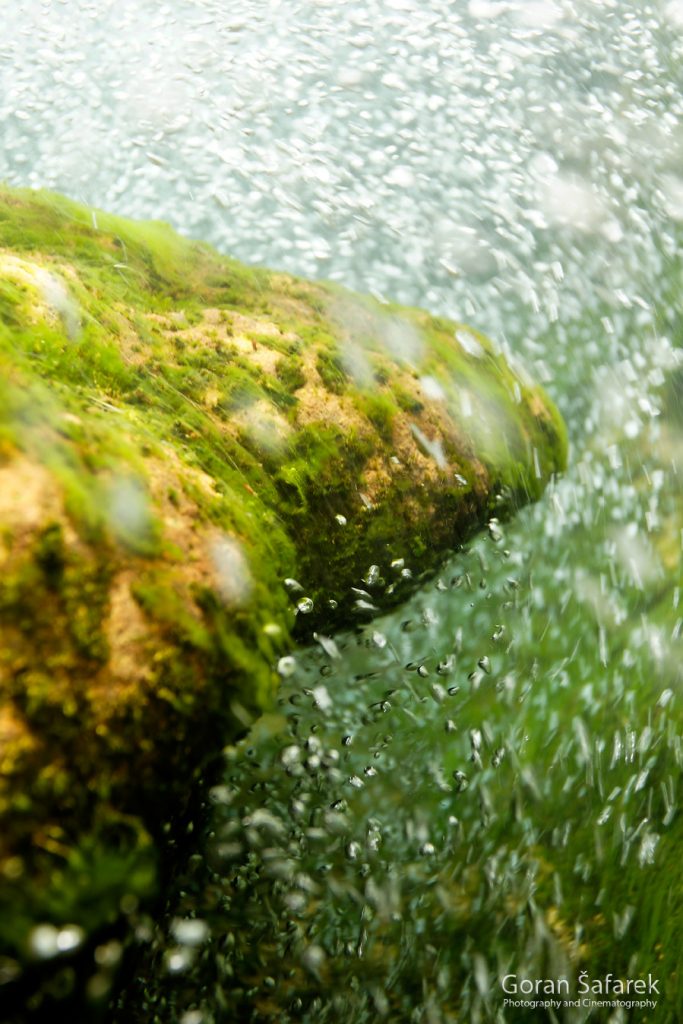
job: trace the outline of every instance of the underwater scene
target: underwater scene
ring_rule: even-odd
[[[683,0],[615,0],[227,0],[18,0],[6,9],[0,61],[0,1021],[111,1024],[515,1024],[683,1020],[683,779]]]

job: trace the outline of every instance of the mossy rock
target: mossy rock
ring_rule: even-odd
[[[6,974],[50,952],[48,936],[70,949],[68,935],[90,936],[132,914],[157,892],[158,857],[204,763],[269,704],[277,684],[276,664],[297,638],[387,608],[486,521],[540,495],[550,476],[565,466],[567,444],[563,423],[548,397],[483,336],[470,328],[323,284],[244,266],[155,222],[133,223],[43,192],[0,189],[0,897],[0,953]]]

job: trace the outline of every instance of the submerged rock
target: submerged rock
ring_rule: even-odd
[[[13,979],[25,962],[70,956],[87,937],[124,916],[135,918],[157,887],[158,851],[179,818],[200,766],[269,704],[294,638],[370,615],[399,599],[476,529],[539,496],[551,475],[566,465],[566,435],[558,413],[543,391],[477,331],[422,312],[352,294],[339,287],[246,267],[155,222],[136,223],[90,210],[52,194],[0,189],[0,564],[0,951]]]

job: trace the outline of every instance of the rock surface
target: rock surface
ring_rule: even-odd
[[[486,338],[470,328],[325,284],[245,267],[154,222],[135,223],[93,211],[51,194],[0,189],[0,843],[0,954],[8,980],[26,962],[70,953],[87,936],[138,910],[157,891],[159,849],[203,762],[268,706],[277,684],[276,667],[298,637],[370,616],[402,596],[481,525],[540,495],[550,476],[566,465],[566,437],[562,421],[547,395]]]

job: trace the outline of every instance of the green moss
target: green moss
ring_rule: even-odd
[[[208,246],[184,241],[166,224],[155,221],[137,223],[109,214],[87,209],[63,197],[39,191],[1,189],[0,194],[0,245],[25,253],[39,251],[53,258],[77,262],[83,281],[99,300],[125,299],[142,308],[159,311],[184,303],[195,308],[198,299],[208,305],[223,305],[246,310],[260,310],[268,284],[268,273],[248,268],[226,258],[219,258]]]
[[[293,393],[305,385],[306,379],[301,364],[301,360],[294,356],[290,356],[280,360],[276,369],[277,376],[283,386],[289,393]]]
[[[4,325],[5,329],[15,329],[24,323],[23,308],[26,302],[26,290],[11,280],[7,279],[0,279],[0,324]]]
[[[0,919],[0,945],[27,959],[33,958],[27,938],[36,922],[63,925],[78,923],[86,935],[115,924],[121,913],[121,905],[142,899],[149,901],[157,893],[158,881],[157,852],[150,836],[144,832],[138,819],[125,817],[101,804],[92,830],[81,832],[71,846],[70,837],[56,824],[53,829],[52,854],[48,849],[41,852],[32,867],[30,886],[22,884],[24,865],[18,860],[13,868],[20,875],[11,882],[0,880],[0,897],[4,911]]]
[[[424,408],[424,404],[409,391],[397,383],[392,386],[392,391],[395,397],[398,407],[405,412],[412,414],[419,414]]]
[[[173,577],[165,570],[151,570],[137,580],[132,589],[133,595],[149,618],[168,630],[173,635],[176,643],[201,651],[208,651],[210,646],[210,638],[200,619],[189,610],[187,598],[182,596],[173,586]]]
[[[365,393],[358,396],[356,403],[358,407],[370,421],[382,439],[387,442],[391,442],[393,424],[396,413],[396,402],[392,395],[382,393]]]
[[[316,369],[323,383],[328,390],[336,394],[341,394],[345,392],[348,382],[348,376],[339,355],[324,348],[318,351],[316,362]]]
[[[303,513],[308,517],[317,515],[317,502],[322,500],[331,507],[344,493],[348,494],[347,485],[357,477],[372,448],[355,434],[346,433],[336,425],[328,426],[317,424],[299,430],[288,446],[286,457],[275,473],[275,482],[284,505],[284,510],[289,516],[300,518]]]
[[[0,781],[0,805],[5,805],[0,862],[12,855],[30,884],[14,885],[11,893],[5,892],[11,912],[3,914],[0,936],[15,953],[22,952],[29,924],[44,920],[75,921],[90,929],[116,917],[123,892],[151,893],[154,852],[142,838],[141,823],[133,818],[126,826],[134,838],[124,844],[119,833],[112,847],[107,840],[107,829],[88,839],[88,821],[122,821],[120,813],[98,803],[112,792],[112,780],[105,766],[86,694],[88,682],[107,661],[109,650],[102,624],[108,608],[112,564],[105,548],[98,560],[77,558],[65,543],[61,523],[47,523],[37,536],[31,551],[5,572],[0,583],[0,616],[4,641],[0,661],[6,682],[2,695],[21,715],[28,729],[4,748]],[[138,848],[146,846],[141,862],[148,866],[138,875]],[[94,873],[82,871],[86,853]],[[30,739],[40,737],[38,746]]]
[[[223,383],[223,397],[219,405],[220,410],[225,414],[229,414],[237,410],[245,408],[263,396],[263,390],[258,376],[253,370],[238,366],[234,366],[231,371],[229,379]]]

